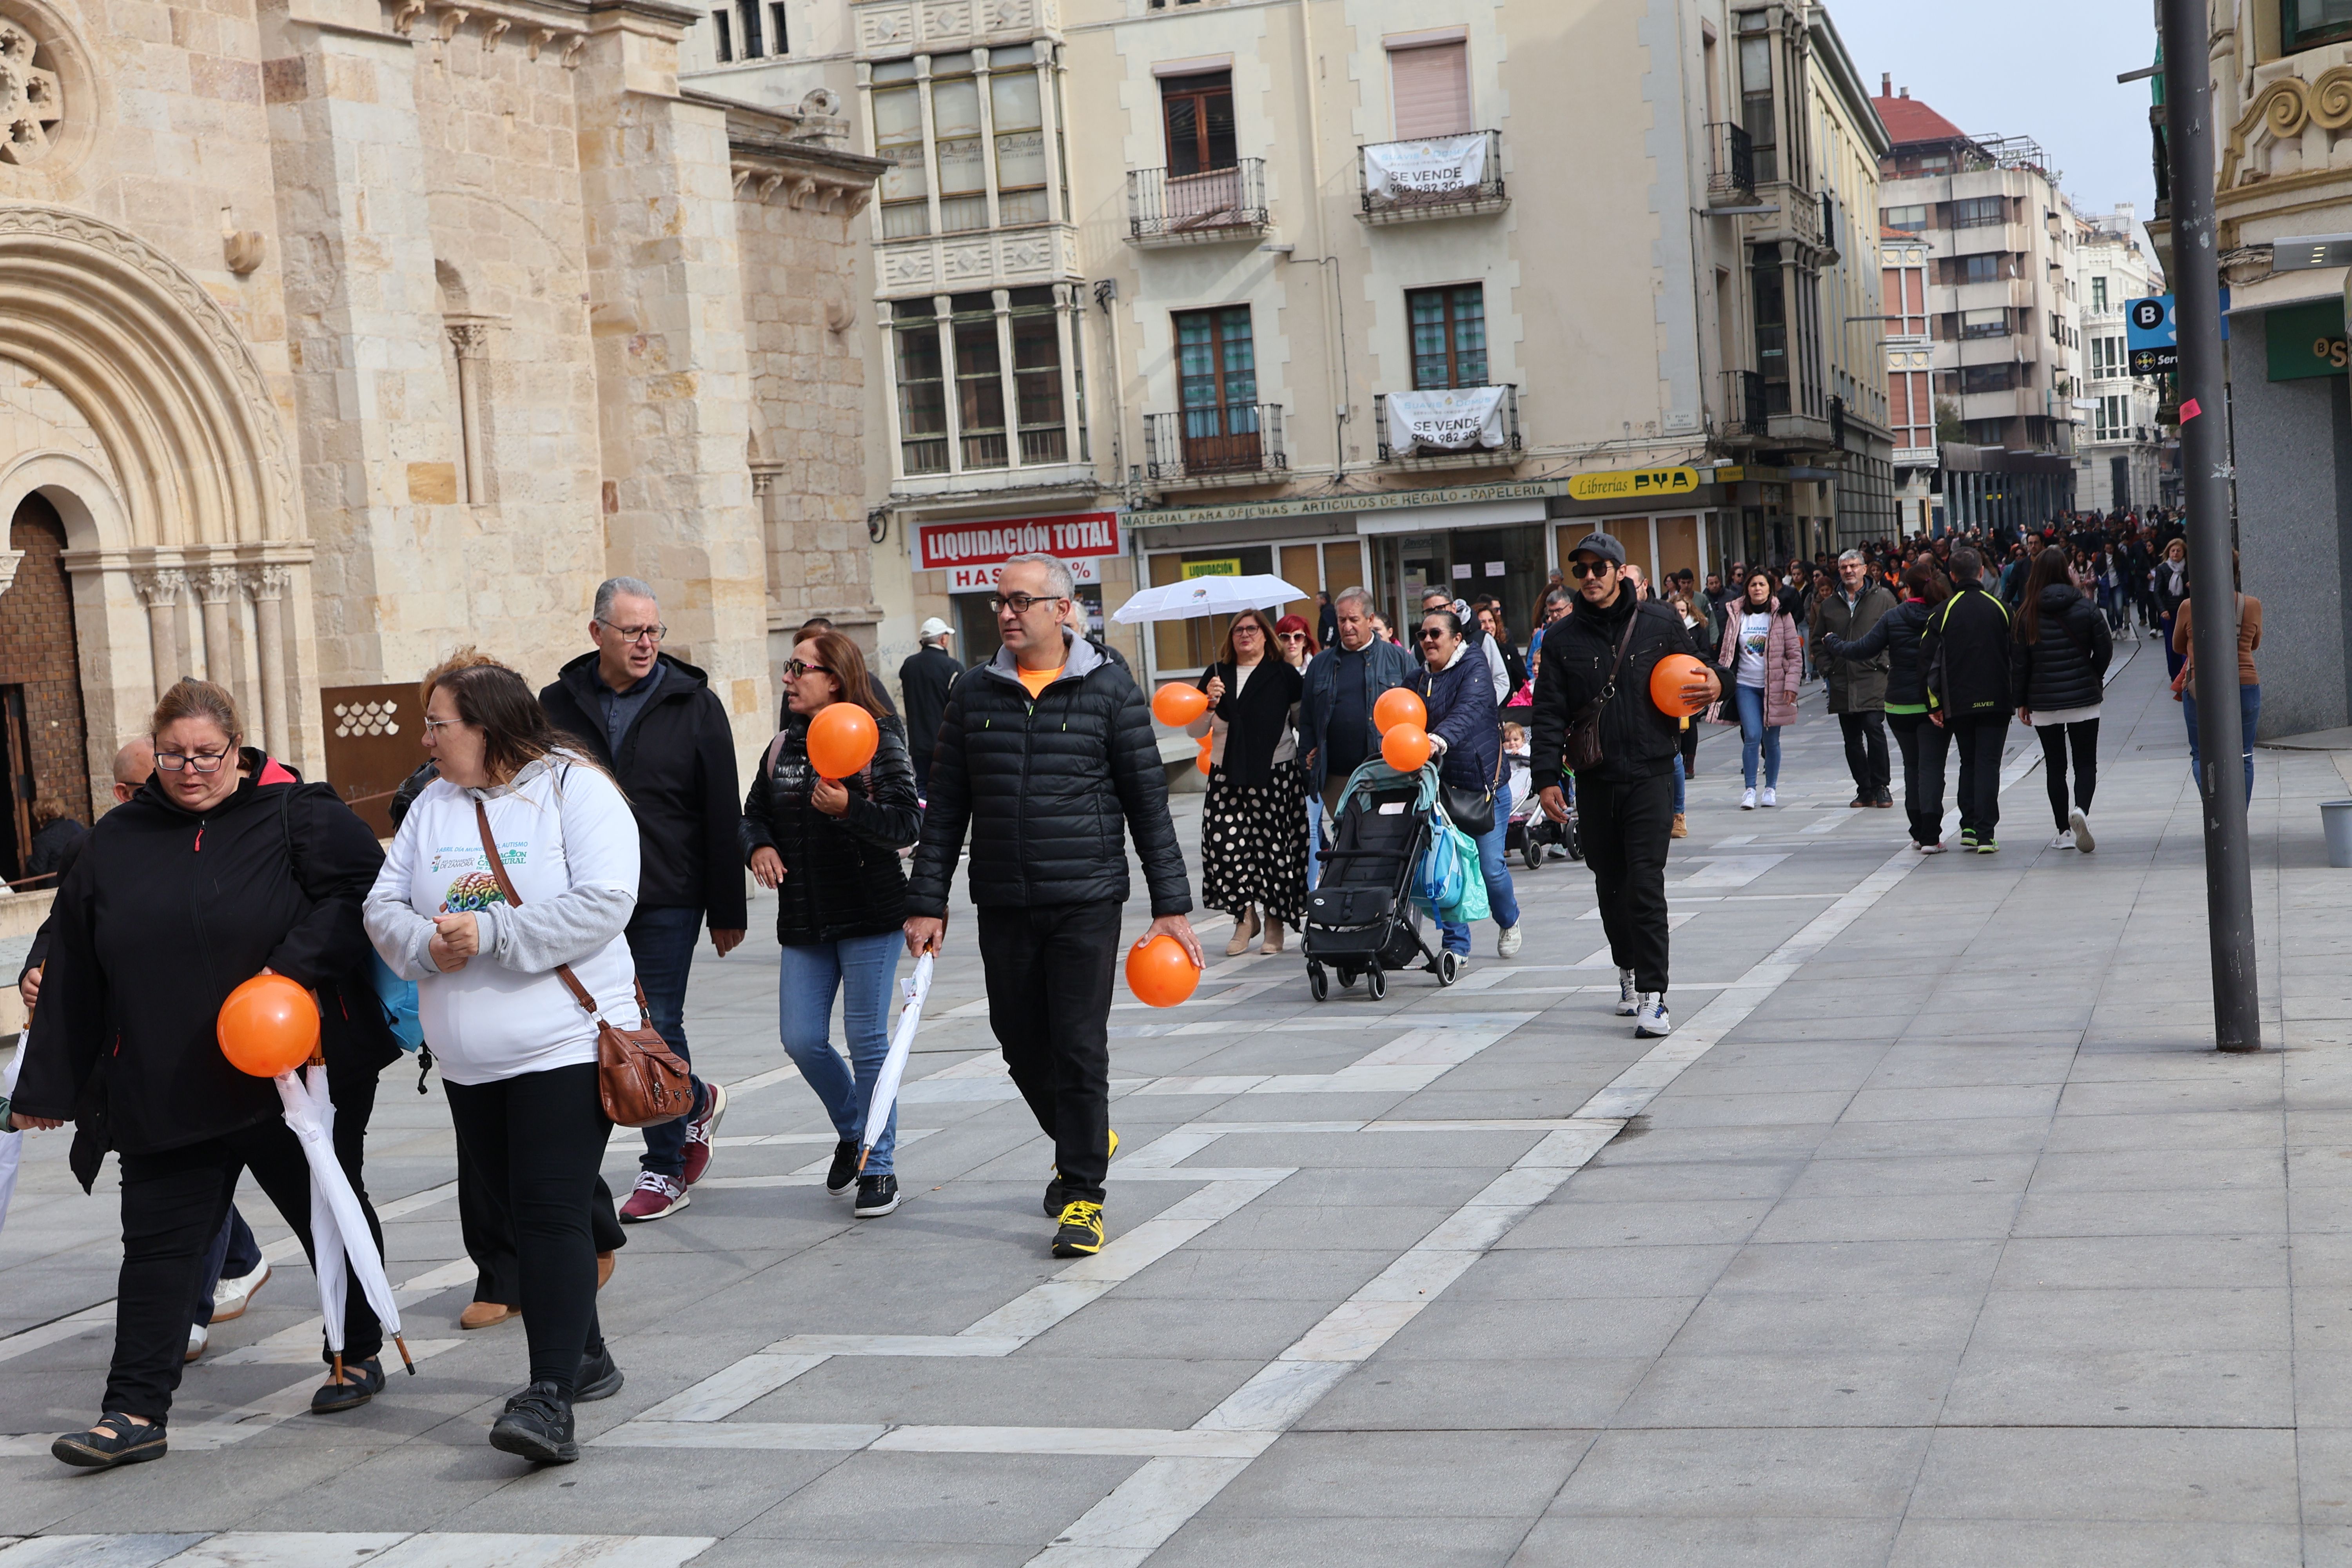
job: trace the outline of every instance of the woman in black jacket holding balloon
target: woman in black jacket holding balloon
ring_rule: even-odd
[[[888,1000],[903,941],[908,881],[899,852],[919,837],[922,816],[900,720],[877,710],[861,650],[839,632],[824,631],[800,639],[786,668],[787,726],[769,746],[746,796],[741,830],[745,860],[761,885],[778,893],[779,1030],[784,1048],[825,1108],[839,1139],[825,1185],[835,1198],[856,1191],[854,1215],[871,1218],[891,1213],[900,1201],[894,1169],[896,1114],[859,1170],[859,1142],[875,1083],[888,1050]],[[836,705],[861,715],[876,741],[869,758],[845,769],[832,752],[832,721],[819,722]],[[849,1064],[830,1043],[830,1021],[836,993],[842,996]]]
[[[282,974],[316,992],[325,1005],[320,1042],[337,1109],[337,1150],[374,1228],[358,1164],[376,1072],[397,1054],[364,975],[369,952],[359,908],[383,858],[372,832],[325,784],[308,784],[256,749],[240,746],[241,726],[230,694],[209,682],[184,679],[166,693],[152,717],[157,772],[132,799],[100,818],[57,897],[45,973],[10,1121],[18,1129],[77,1123],[72,1166],[88,1188],[107,1148],[120,1157],[122,1243],[113,1356],[98,1424],[56,1439],[51,1451],[65,1463],[94,1469],[161,1458],[208,1246],[220,1228],[241,1173],[249,1170],[308,1252],[311,1249],[310,1165],[269,1079],[240,1073],[223,1055],[215,1021],[229,993],[261,973]],[[314,1412],[351,1409],[382,1388],[380,1326],[355,1279],[347,1279],[341,1371],[314,1394]]]

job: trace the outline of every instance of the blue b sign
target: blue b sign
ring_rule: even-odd
[[[2128,301],[2126,308],[2127,348],[2130,372],[2134,376],[2152,375],[2178,369],[2176,296],[2168,293]],[[2228,342],[2229,289],[2221,290],[2221,339]]]

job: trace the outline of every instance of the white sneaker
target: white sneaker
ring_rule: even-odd
[[[2072,849],[2077,847],[2074,833],[2070,830],[2059,832],[2047,847],[2054,849]]]
[[[1635,1035],[1637,1038],[1650,1038],[1664,1037],[1671,1033],[1672,1025],[1663,993],[1643,993],[1638,997]]]
[[[1756,808],[1758,802],[1756,790],[1751,787],[1745,790],[1742,796],[1740,805],[1742,810],[1752,810]]]
[[[205,1325],[194,1325],[189,1329],[186,1347],[184,1357],[184,1363],[195,1362],[208,1346],[209,1330]]]
[[[2076,807],[2070,814],[2070,826],[2074,847],[2084,853],[2092,853],[2095,848],[2095,841],[2085,813],[2082,808]]]
[[[1933,843],[1917,845],[1917,852],[1923,856],[1942,854],[1948,852],[1948,846],[1939,840]]]
[[[1522,933],[1519,926],[1513,925],[1501,929],[1497,944],[1497,956],[1507,959],[1514,957],[1519,952],[1522,943]]]
[[[1621,987],[1621,996],[1615,1010],[1617,1016],[1636,1016],[1638,1005],[1634,972],[1632,968],[1621,968],[1619,972]]]
[[[1775,807],[1777,804],[1776,790],[1772,787],[1768,785],[1761,790],[1757,803],[1759,806],[1769,808]]]
[[[231,1321],[242,1315],[253,1296],[271,1277],[270,1266],[265,1261],[251,1272],[240,1277],[224,1278],[217,1283],[215,1292],[215,1306],[211,1320],[214,1324]]]

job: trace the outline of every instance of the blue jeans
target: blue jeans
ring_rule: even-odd
[[[1506,861],[1504,846],[1512,803],[1508,782],[1498,785],[1495,798],[1495,821],[1489,831],[1476,838],[1481,870],[1488,895],[1491,917],[1504,930],[1517,925],[1520,917],[1513,884]],[[1459,954],[1467,954],[1472,945],[1467,923],[1440,921],[1444,947]]]
[[[1322,842],[1320,826],[1322,805],[1319,792],[1310,787],[1306,794],[1306,803],[1308,820],[1308,842],[1310,852],[1307,858],[1306,886],[1311,892],[1318,883]]]
[[[889,1048],[889,998],[904,939],[898,931],[782,949],[779,974],[779,1031],[783,1047],[824,1106],[839,1139],[854,1142],[861,1138],[874,1088]],[[888,1125],[867,1158],[865,1175],[893,1174],[897,1121],[895,1106]],[[830,1041],[830,1021],[836,990],[842,994],[849,1061],[846,1065]]]
[[[1761,688],[1734,687],[1743,743],[1743,776],[1746,788],[1757,787],[1759,748],[1765,763],[1764,784],[1769,787],[1776,787],[1780,763],[1780,727],[1765,724],[1767,707],[1765,693]]]
[[[698,907],[638,907],[625,931],[638,979],[646,993],[650,1024],[682,1060],[691,1062],[683,1025],[683,1007],[695,945],[704,917]],[[646,1152],[641,1158],[641,1168],[678,1181],[684,1173],[687,1117],[645,1128]],[[709,1094],[698,1077],[692,1079],[696,1115],[704,1110]],[[616,999],[599,997],[600,1004],[610,1005]]]
[[[2247,800],[2251,804],[2254,775],[2253,752],[2255,731],[2261,706],[2261,688],[2259,683],[2239,687],[2242,718],[2242,742],[2243,748],[2244,787]],[[2192,777],[2201,793],[2203,784],[2199,762],[2200,740],[2196,701],[2192,682],[2184,684],[2181,700],[2188,731]]]
[[[1686,775],[1683,756],[1678,751],[1674,761],[1674,777],[1675,783],[1674,811],[1676,816],[1685,815],[1686,799]]]

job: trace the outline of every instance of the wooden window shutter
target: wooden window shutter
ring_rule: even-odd
[[[1455,42],[1391,50],[1395,138],[1402,141],[1465,132],[1471,130],[1465,42]]]

